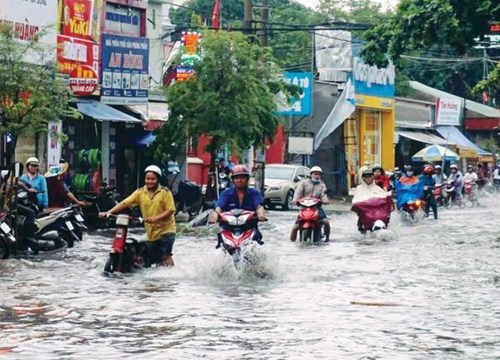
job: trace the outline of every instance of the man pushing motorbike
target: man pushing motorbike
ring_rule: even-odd
[[[108,211],[99,213],[99,217],[103,218],[115,213],[119,213],[127,208],[139,206],[143,218],[148,240],[148,255],[150,264],[158,263],[168,266],[174,266],[174,261],[172,257],[172,251],[175,240],[176,228],[175,217],[175,210],[176,210],[172,193],[169,189],[161,186],[160,181],[162,174],[161,169],[155,165],[150,165],[144,170],[145,180],[145,186],[138,189],[128,197],[116,205]]]
[[[315,197],[320,199],[324,205],[329,203],[329,199],[326,192],[326,186],[322,180],[322,169],[318,166],[312,166],[310,174],[310,178],[301,181],[296,188],[292,202],[297,205],[298,200],[305,197]],[[330,230],[330,224],[325,213],[324,209],[320,207],[319,209],[320,221],[323,226],[323,229],[325,238],[325,242],[329,242]],[[290,236],[290,241],[296,241],[297,235],[299,228],[299,220],[297,219],[292,229]]]

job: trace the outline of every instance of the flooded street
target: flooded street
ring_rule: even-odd
[[[442,210],[438,221],[427,219],[415,225],[406,224],[394,212],[388,231],[381,238],[366,242],[357,231],[355,215],[349,212],[329,214],[334,241],[324,246],[301,247],[287,240],[297,212],[268,212],[269,222],[261,226],[265,243],[259,250],[258,268],[236,272],[229,257],[215,247],[216,239],[203,228],[187,234],[179,234],[174,249],[175,269],[155,268],[124,276],[104,276],[102,271],[111,245],[112,232],[85,235],[83,242],[66,251],[42,255],[34,259],[10,259],[0,263],[0,359],[13,359],[276,359],[500,359],[500,290],[499,256],[500,244],[498,198],[485,200],[481,208]],[[365,306],[374,304],[391,306]]]

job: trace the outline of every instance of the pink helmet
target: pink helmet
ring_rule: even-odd
[[[249,177],[250,175],[250,173],[246,166],[241,164],[237,164],[239,165],[235,165],[231,171],[231,173],[232,177],[239,176],[245,176]]]

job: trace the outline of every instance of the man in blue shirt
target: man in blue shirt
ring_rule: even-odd
[[[264,207],[262,206],[263,198],[261,192],[248,186],[250,174],[247,168],[243,165],[235,165],[232,170],[231,173],[234,186],[231,187],[222,192],[216,204],[216,207],[211,219],[210,223],[216,223],[220,213],[236,209],[248,210],[257,212],[257,216],[260,221],[265,221]]]
[[[41,212],[48,207],[48,203],[47,184],[44,176],[39,173],[39,160],[35,157],[29,157],[26,162],[26,167],[27,173],[21,176],[19,179],[22,182],[21,187],[24,184],[27,191],[32,193],[36,193],[37,204]]]

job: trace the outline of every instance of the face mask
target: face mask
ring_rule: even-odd
[[[413,171],[407,171],[406,173],[407,177],[408,175],[409,177],[413,175]]]
[[[320,179],[317,179],[311,178],[311,180],[313,183],[314,184],[319,184],[320,183]]]

